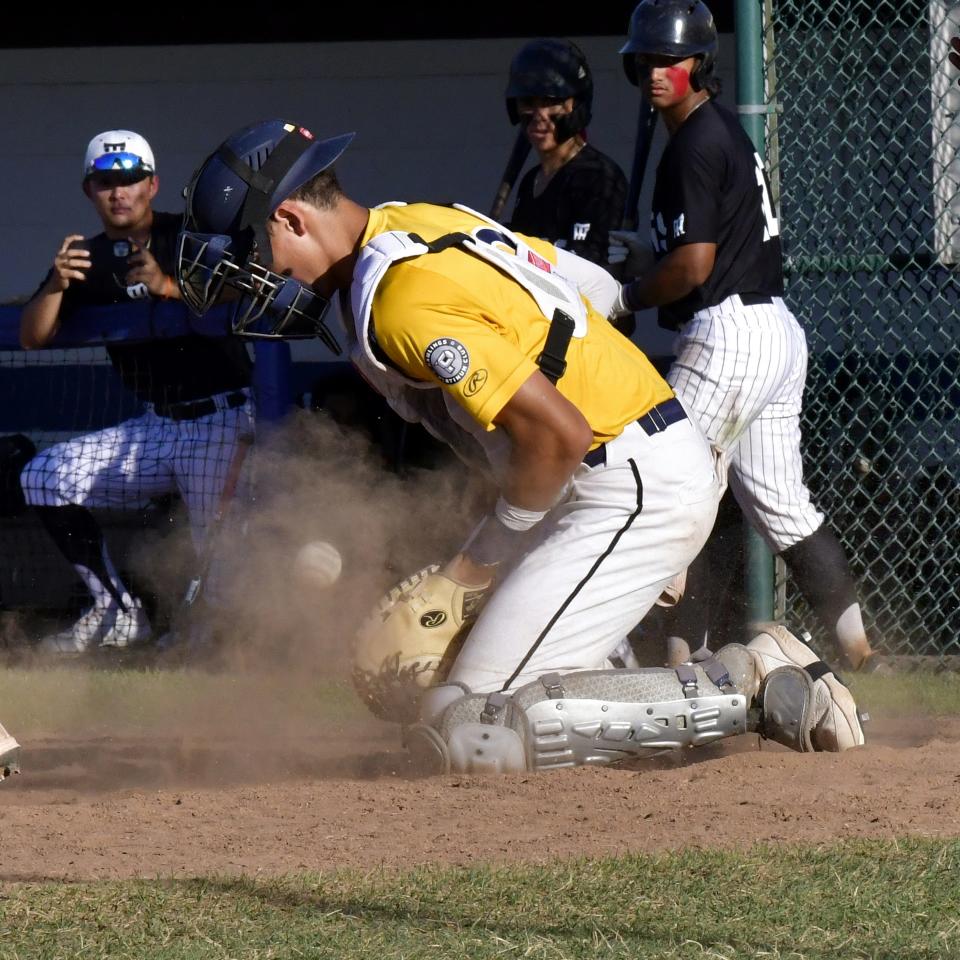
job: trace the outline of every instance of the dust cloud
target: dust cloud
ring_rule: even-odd
[[[303,777],[379,775],[378,757],[400,750],[399,729],[367,714],[353,690],[350,675],[351,638],[385,590],[426,564],[449,559],[470,533],[487,495],[482,481],[451,456],[438,455],[432,468],[389,469],[378,446],[362,431],[338,426],[326,413],[299,411],[274,430],[262,429],[246,461],[239,494],[229,508],[217,540],[216,557],[200,601],[186,612],[177,603],[197,564],[182,511],[170,533],[142,537],[129,561],[137,577],[168,605],[172,626],[203,641],[195,648],[179,646],[164,654],[155,647],[87,654],[67,662],[42,658],[16,641],[19,656],[5,658],[9,671],[0,680],[4,722],[23,744],[24,772],[17,789],[91,792],[152,786],[220,784]],[[344,563],[339,581],[325,589],[312,589],[294,574],[294,559],[305,542],[326,540],[338,549]],[[2,628],[11,637],[16,627],[5,621]]]

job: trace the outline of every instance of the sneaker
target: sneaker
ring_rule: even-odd
[[[139,600],[135,600],[133,606],[128,609],[118,609],[112,624],[99,641],[99,647],[125,648],[146,642],[152,636],[152,628]]]
[[[93,606],[80,617],[71,627],[43,639],[39,646],[40,652],[54,654],[80,654],[99,644],[112,628],[117,612],[115,607]]]

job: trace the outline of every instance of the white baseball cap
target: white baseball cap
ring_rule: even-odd
[[[90,142],[87,148],[84,163],[84,178],[98,171],[140,172],[151,175],[155,173],[154,157],[150,145],[140,134],[127,130],[111,130],[96,135]]]

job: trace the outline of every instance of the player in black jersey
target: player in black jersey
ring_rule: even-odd
[[[540,164],[528,171],[519,184],[510,227],[518,232],[547,240],[582,257],[605,266],[609,231],[621,226],[627,186],[623,172],[615,162],[586,142],[585,130],[591,118],[593,86],[590,70],[582,51],[572,42],[560,39],[536,39],[524,45],[512,60],[506,95],[506,105],[512,124],[522,123]]]
[[[200,545],[207,520],[213,516],[239,436],[252,430],[249,390],[251,365],[243,344],[231,338],[190,335],[142,342],[108,344],[107,351],[124,384],[145,404],[144,414],[103,430],[48,447],[27,464],[20,477],[25,496],[91,593],[93,604],[70,629],[44,639],[41,649],[53,653],[80,653],[93,647],[123,647],[149,639],[152,630],[142,606],[120,579],[90,508],[139,509],[157,494],[179,491],[188,508],[195,545]],[[182,215],[156,212],[151,207],[159,185],[151,147],[141,135],[117,129],[92,138],[85,157],[83,187],[105,230],[88,240],[74,234],[65,238],[44,281],[21,312],[21,342],[25,350],[46,346],[79,307],[129,303],[148,298],[180,299],[174,276]]]
[[[786,564],[803,594],[834,637],[845,660],[856,669],[875,666],[849,566],[840,544],[813,504],[804,481],[800,450],[800,412],[807,365],[805,333],[784,302],[780,235],[763,164],[735,115],[714,100],[720,86],[713,72],[718,37],[710,10],[699,0],[643,0],[632,14],[628,43],[621,50],[625,72],[663,119],[670,138],[657,168],[651,220],[653,258],[620,293],[620,308],[631,311],[658,306],[660,324],[678,332],[675,361],[667,378],[725,462],[731,489],[748,519]],[[703,617],[683,631],[696,648],[703,639]],[[639,256],[640,242],[636,234],[629,244]],[[694,566],[690,582],[703,581]],[[685,604],[687,619],[698,610]]]

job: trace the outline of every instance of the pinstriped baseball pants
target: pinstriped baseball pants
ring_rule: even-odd
[[[667,378],[689,412],[695,416],[710,442],[727,456],[729,485],[747,518],[777,554],[817,531],[825,517],[813,504],[804,480],[800,449],[800,414],[807,367],[807,347],[804,332],[781,298],[774,298],[771,304],[744,305],[735,294],[715,306],[700,311],[684,325],[675,344],[676,359]]]

